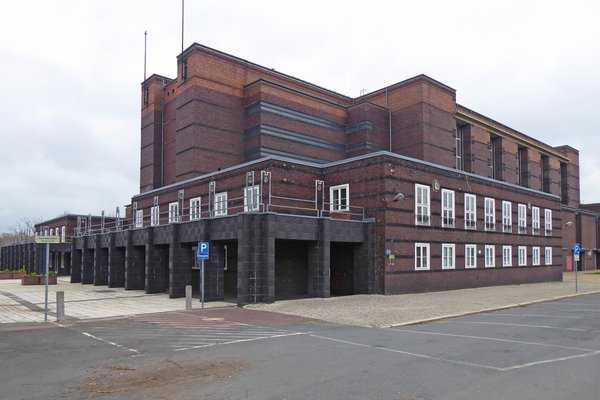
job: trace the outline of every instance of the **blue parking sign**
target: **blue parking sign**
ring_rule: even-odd
[[[579,243],[575,243],[573,246],[573,254],[577,256],[581,255],[580,254],[580,245]]]
[[[200,260],[208,260],[209,258],[209,243],[207,242],[198,242],[198,246],[197,259]]]

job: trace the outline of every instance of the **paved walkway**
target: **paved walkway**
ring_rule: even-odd
[[[140,314],[185,310],[185,298],[170,299],[167,294],[146,294],[140,290],[125,290],[121,288],[109,288],[105,286],[99,286],[76,284],[69,283],[69,277],[58,277],[58,285],[49,285],[49,321],[56,321],[56,291],[65,291],[65,312],[67,319],[89,319],[124,316]],[[0,323],[33,322],[44,322],[45,285],[22,286],[19,280],[0,280]],[[235,305],[228,302],[206,302],[205,308],[225,307]],[[202,306],[196,297],[192,304],[193,309],[197,309]]]
[[[579,272],[579,292],[575,294],[575,273],[563,273],[563,282],[489,287],[439,292],[399,295],[357,295],[322,299],[316,298],[282,301],[271,304],[248,305],[246,308],[269,311],[317,319],[341,324],[370,327],[385,327],[411,324],[473,313],[513,307],[583,294],[600,293],[600,275]]]
[[[410,324],[472,313],[518,306],[537,302],[546,301],[583,294],[600,293],[600,275],[579,272],[579,292],[575,293],[574,273],[565,273],[563,282],[491,287],[428,293],[386,296],[378,295],[358,295],[320,299],[316,298],[282,301],[271,304],[250,305],[245,308],[307,317],[341,324],[371,327],[384,327]],[[59,285],[51,285],[49,292],[49,321],[56,321],[56,291],[65,291],[65,312],[68,319],[91,319],[185,310],[185,298],[171,299],[165,294],[146,294],[142,291],[69,283],[69,277],[59,277]],[[20,280],[0,280],[0,323],[44,322],[44,286],[21,286]],[[207,302],[204,308],[233,307],[235,303],[223,302]],[[193,309],[200,309],[200,303],[196,297],[193,301]]]

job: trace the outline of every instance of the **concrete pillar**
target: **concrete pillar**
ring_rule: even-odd
[[[330,251],[331,247],[330,238],[330,219],[321,219],[319,222],[319,241],[309,244],[308,287],[308,295],[311,297],[319,297],[326,298],[330,297]]]
[[[169,297],[172,298],[183,297],[187,286],[192,284],[191,279],[193,260],[190,246],[186,246],[179,243],[179,238],[180,224],[173,224],[171,232],[169,250]]]
[[[145,261],[145,247],[134,246],[133,231],[128,229],[126,239],[125,262],[125,280],[124,284],[126,290],[144,290]]]
[[[108,287],[124,287],[125,269],[125,259],[126,247],[116,247],[116,232],[111,233],[109,238],[108,259]]]
[[[82,269],[81,278],[81,284],[93,284],[94,280],[94,250],[89,248],[89,241],[95,237],[87,236],[83,236],[82,245],[82,262],[81,271]]]
[[[71,245],[70,273],[71,278],[70,279],[70,283],[81,283],[82,264],[81,264],[83,256],[82,255],[82,251],[79,249],[77,247],[78,242],[81,243],[77,238],[73,238]]]
[[[104,285],[108,285],[108,248],[104,248],[102,245],[103,239],[103,235],[98,234],[94,236],[94,283],[95,286]]]

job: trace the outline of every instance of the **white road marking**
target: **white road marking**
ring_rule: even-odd
[[[521,327],[527,327],[548,329],[552,329],[572,331],[581,332],[599,332],[595,330],[580,329],[576,328],[569,328],[559,327],[540,325],[522,324],[506,323],[502,323],[483,321],[459,321],[447,320],[445,321],[439,321],[440,323],[449,324],[447,323],[470,324],[493,325],[501,325]]]
[[[594,352],[598,350],[585,348],[566,346],[554,345],[545,343],[522,341],[498,338],[477,336],[445,333],[423,331],[402,329],[392,328],[387,328],[390,330],[401,332],[416,334],[433,335],[439,336],[454,337],[470,339],[481,340],[504,342],[509,343],[520,344],[544,347],[558,348],[588,352]]]
[[[292,333],[267,336],[263,336],[252,338],[243,339],[231,341],[214,343],[188,347],[184,348],[177,348],[173,351],[182,351],[209,347],[225,345],[246,342],[265,339],[284,337],[302,335],[306,335],[310,333],[296,332]]]
[[[503,313],[492,313],[488,315],[493,315],[494,317],[501,316],[508,316],[529,317],[535,317],[550,318],[554,318],[575,319],[581,319],[581,317],[569,316],[548,315],[534,314],[523,314],[507,313],[501,312]],[[489,314],[484,314],[487,315]]]
[[[557,358],[532,362],[524,364],[507,367],[501,369],[502,371],[506,371],[518,369],[537,365],[556,362],[561,361],[571,360],[572,359],[583,358],[595,355],[600,354],[600,351],[595,351],[591,352],[577,355]]]
[[[98,337],[86,332],[82,332],[82,334],[91,338],[108,344],[119,348],[122,348],[130,352],[137,353],[135,354],[140,354],[140,351],[134,349],[128,348],[124,346],[107,340],[102,338]]]
[[[370,348],[371,349],[389,352],[401,354],[414,357],[433,360],[440,361],[457,364],[477,367],[494,370],[501,371],[502,369],[494,366],[479,364],[475,363],[465,362],[454,360],[431,356],[423,354],[408,352],[384,347],[376,346],[354,342],[318,335],[311,334],[308,336],[355,346],[360,347]]]

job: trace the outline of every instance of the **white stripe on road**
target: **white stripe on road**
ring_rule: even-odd
[[[134,349],[128,348],[124,346],[107,340],[102,338],[98,337],[86,332],[82,332],[82,334],[89,337],[107,344],[120,348],[122,348],[130,352],[131,352],[135,353],[139,355],[140,351]]]
[[[447,320],[445,321],[440,321],[439,323],[449,324],[453,323],[464,324],[470,324],[493,325],[511,326],[520,327],[527,327],[547,329],[552,329],[572,331],[579,332],[599,332],[596,330],[592,330],[572,328],[557,327],[553,326],[539,325],[521,324],[507,323],[502,323],[483,321],[463,321]]]
[[[209,347],[216,346],[232,344],[253,341],[257,340],[266,339],[284,337],[302,335],[306,335],[309,333],[297,332],[292,332],[294,333],[276,335],[251,338],[232,341],[214,343],[188,347],[184,348],[178,348],[173,351],[182,351]]]

